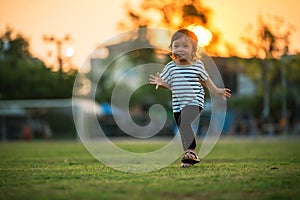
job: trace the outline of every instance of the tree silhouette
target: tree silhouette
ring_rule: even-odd
[[[9,27],[8,26],[6,31],[0,39],[0,44],[2,50],[5,54],[10,55],[16,57],[23,58],[30,57],[31,55],[29,51],[29,44],[28,42],[23,35],[19,34],[19,33],[14,36],[14,33],[12,28]]]
[[[1,35],[0,33],[0,99],[28,99],[51,98],[70,98],[72,95],[72,90],[75,77],[75,72],[68,74],[64,74],[63,79],[58,72],[53,72],[40,60],[33,57],[29,50],[29,42],[22,34],[14,32],[11,28],[9,28]]]
[[[125,8],[127,10],[125,19],[119,23],[118,28],[121,30],[130,30],[145,27],[160,27],[172,30],[176,30],[182,28],[184,28],[190,25],[200,25],[207,28],[207,29],[211,30],[213,37],[210,45],[205,48],[208,53],[213,54],[218,54],[215,50],[215,46],[217,45],[219,38],[219,33],[212,26],[210,22],[212,11],[207,7],[199,0],[186,0],[176,1],[176,3],[172,0],[167,0],[163,1],[159,0],[143,0],[138,8],[133,7],[130,3],[126,3]]]
[[[290,41],[290,36],[294,29],[292,25],[285,23],[282,19],[275,16],[271,17],[268,17],[268,20],[259,15],[258,20],[258,25],[256,29],[251,25],[250,25],[245,32],[248,34],[242,35],[242,39],[246,44],[248,48],[248,52],[250,56],[262,59],[270,59],[274,58],[277,59],[281,57],[282,55],[290,53],[289,51]]]
[[[271,107],[270,97],[271,99],[270,81],[272,84],[272,88],[280,87],[280,82],[276,81],[271,81],[277,78],[279,73],[275,73],[281,70],[278,68],[278,64],[276,68],[276,59],[279,59],[283,56],[289,54],[289,38],[293,29],[291,25],[286,25],[282,19],[275,16],[270,18],[266,21],[262,16],[258,16],[258,26],[256,30],[250,27],[252,31],[245,31],[249,34],[242,37],[242,38],[247,45],[249,54],[253,57],[259,58],[261,65],[261,76],[263,92],[263,104],[264,106],[262,116],[264,120],[269,121],[271,117]]]

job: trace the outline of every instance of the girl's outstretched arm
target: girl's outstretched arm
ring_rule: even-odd
[[[226,98],[230,98],[231,96],[231,90],[227,88],[218,88],[209,77],[208,78],[205,82],[205,84],[209,91],[210,91],[217,96],[223,97],[224,100],[226,100]]]
[[[154,84],[156,85],[155,89],[158,89],[158,87],[168,88],[169,90],[170,86],[171,85],[169,85],[163,81],[160,77],[160,75],[158,71],[156,75],[157,76],[151,75],[150,76],[150,84]]]

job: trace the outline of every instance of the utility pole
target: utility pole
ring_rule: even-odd
[[[62,38],[56,38],[56,37],[52,35],[50,36],[44,35],[43,40],[47,42],[55,43],[56,47],[57,56],[57,60],[59,68],[59,70],[62,75],[63,71],[63,62],[62,47],[64,43],[70,40],[70,38],[68,34],[67,34]]]

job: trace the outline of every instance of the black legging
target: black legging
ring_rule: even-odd
[[[192,123],[197,117],[200,113],[202,109],[201,107],[192,105],[187,105],[189,106],[186,106],[179,112],[174,113],[174,117],[177,125],[179,129],[182,141],[182,143],[184,151],[188,150],[189,149],[195,149],[196,147],[196,143],[194,131],[192,129]]]

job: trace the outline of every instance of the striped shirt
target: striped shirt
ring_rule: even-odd
[[[204,67],[204,65],[200,60],[196,60],[193,65],[183,65],[185,66],[178,65],[173,61],[169,62],[165,67],[161,73],[160,76],[162,80],[171,86],[172,94],[172,105],[174,113],[179,112],[187,105],[195,105],[200,106],[202,109],[204,105],[204,97],[205,93],[203,87],[200,82],[200,80],[205,81],[207,80],[209,76]]]

